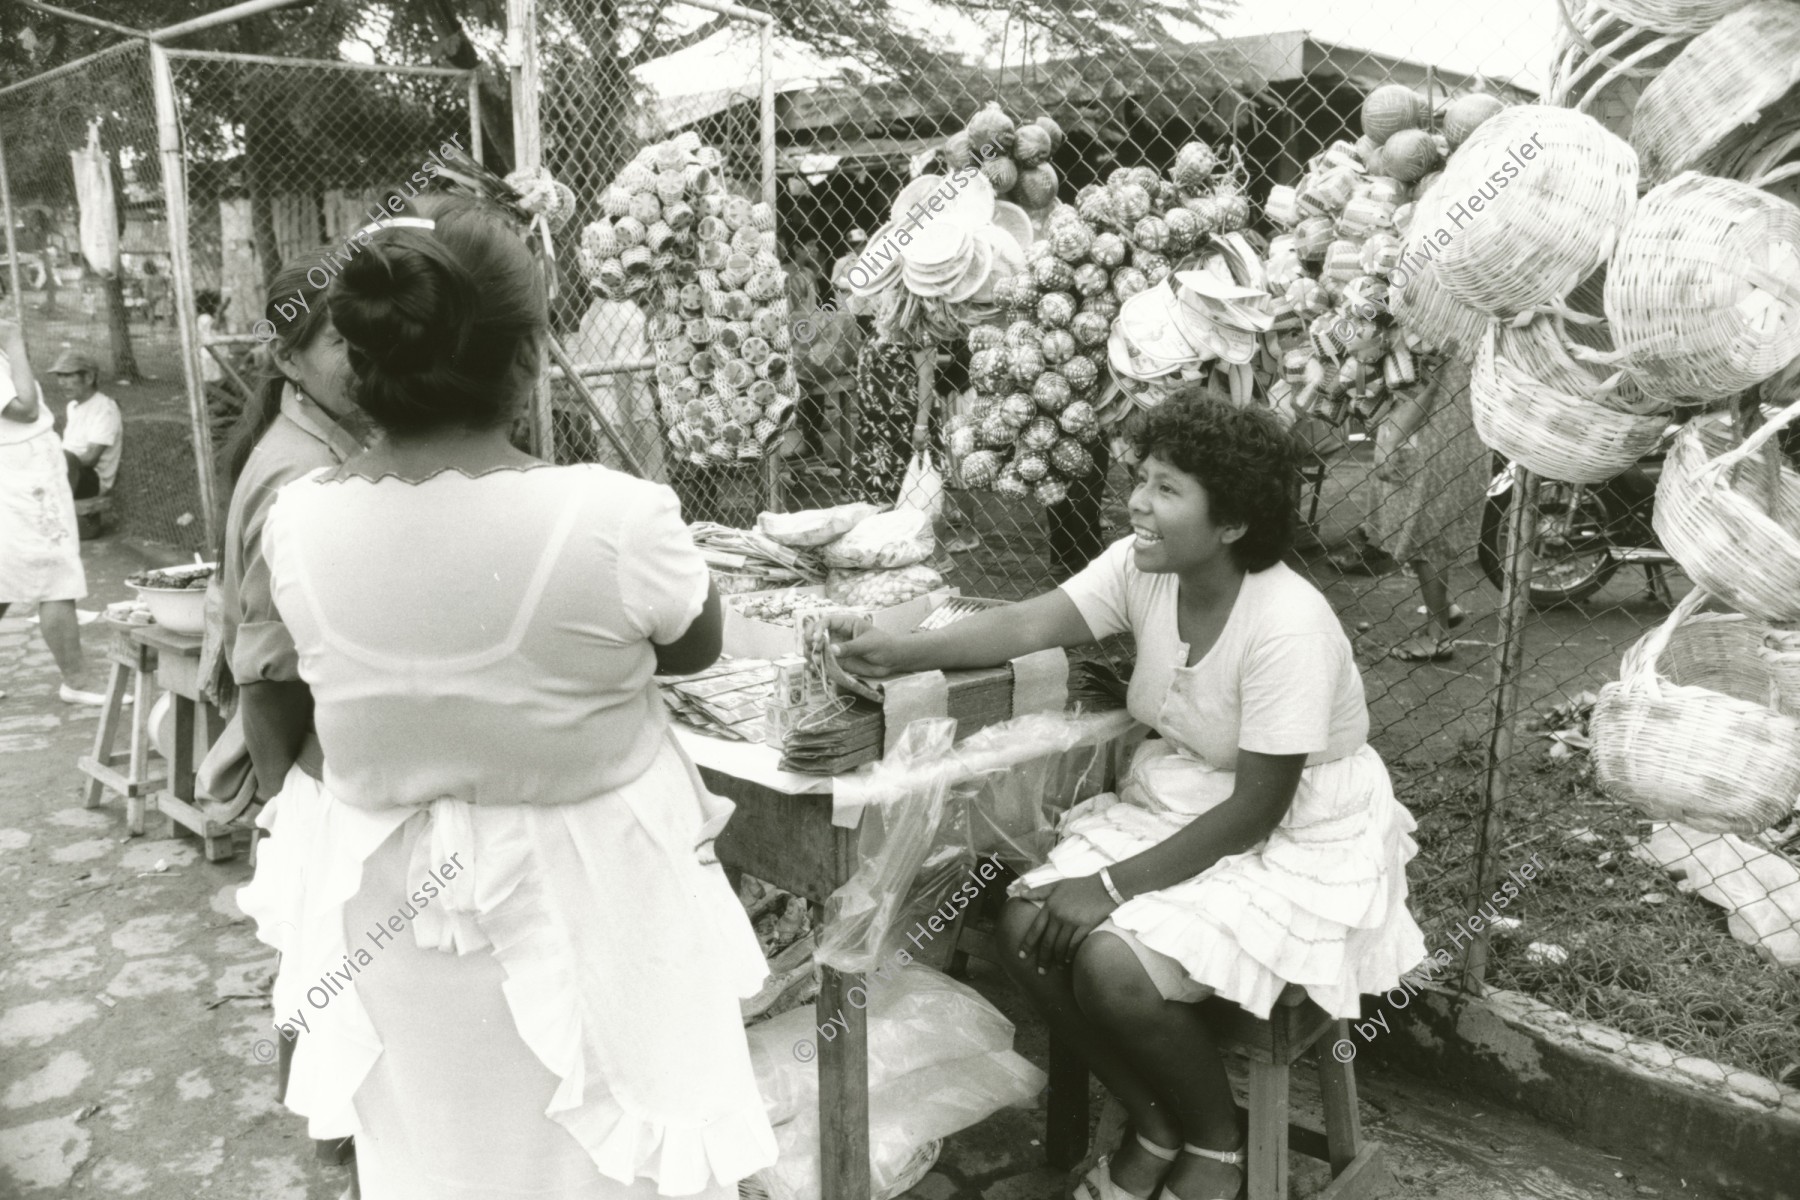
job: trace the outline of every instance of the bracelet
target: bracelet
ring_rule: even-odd
[[[1103,867],[1099,873],[1100,880],[1105,891],[1115,903],[1122,905],[1126,903],[1126,899],[1116,887],[1110,875],[1110,867]]]

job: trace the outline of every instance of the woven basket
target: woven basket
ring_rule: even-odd
[[[1646,394],[1690,404],[1725,399],[1775,373],[1800,354],[1800,209],[1745,183],[1686,173],[1648,192],[1625,228],[1611,263],[1605,289],[1605,311],[1627,370]]]
[[[1770,672],[1777,694],[1777,707],[1788,715],[1800,717],[1800,628],[1770,629],[1765,632],[1760,653]]]
[[[1752,122],[1800,81],[1800,7],[1788,0],[1758,0],[1729,14],[1695,38],[1643,92],[1634,114],[1630,141],[1639,154],[1646,184],[1657,185],[1700,162],[1741,125]]]
[[[1539,105],[1523,105],[1505,109],[1480,125],[1451,159],[1435,189],[1445,203],[1435,210],[1421,203],[1413,218],[1415,232],[1443,231],[1437,238],[1440,278],[1457,300],[1490,315],[1507,317],[1563,298],[1608,257],[1636,202],[1637,161],[1629,145],[1586,114]],[[1532,157],[1514,156],[1522,146],[1533,151]]]
[[[1592,115],[1622,137],[1629,134],[1632,114],[1643,90],[1685,47],[1690,39],[1686,34],[1662,33],[1615,12],[1602,0],[1589,0],[1584,4],[1558,0],[1563,14],[1544,102]]]
[[[1800,404],[1796,402],[1733,449],[1728,434],[1715,422],[1691,421],[1674,440],[1657,487],[1653,525],[1662,542],[1691,579],[1742,612],[1776,624],[1800,621],[1800,474],[1781,463],[1774,502],[1770,504],[1766,472],[1744,472],[1758,478],[1734,479],[1734,468],[1758,454],[1776,433],[1800,416]]]
[[[1598,7],[1633,25],[1665,34],[1696,34],[1710,28],[1732,12],[1743,7],[1749,0],[1598,0]]]
[[[1782,701],[1775,667],[1765,654],[1765,643],[1773,627],[1739,613],[1697,613],[1676,627],[1655,664],[1658,675],[1678,686],[1702,688],[1745,702],[1779,709]]]
[[[1663,416],[1623,413],[1594,399],[1601,382],[1568,358],[1554,317],[1539,316],[1522,329],[1489,329],[1471,376],[1470,392],[1475,429],[1485,444],[1546,478],[1570,483],[1597,484],[1614,478],[1655,447],[1667,423]]]
[[[1444,195],[1439,182],[1419,202],[1402,253],[1400,266],[1390,273],[1389,307],[1407,333],[1415,335],[1426,349],[1450,354],[1467,360],[1477,351],[1490,318],[1453,297],[1441,282],[1435,258],[1424,257],[1425,238],[1435,226],[1416,214],[1441,212],[1436,199]]]
[[[1681,685],[1660,674],[1657,665],[1676,632],[1706,599],[1706,592],[1696,587],[1662,625],[1626,652],[1619,681],[1602,686],[1591,721],[1592,757],[1598,782],[1608,795],[1629,802],[1654,820],[1677,821],[1704,831],[1753,835],[1781,821],[1800,798],[1800,720],[1760,704],[1701,687]]]

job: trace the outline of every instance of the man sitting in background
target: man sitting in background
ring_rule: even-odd
[[[61,393],[68,400],[62,439],[73,497],[78,501],[110,493],[117,476],[122,446],[122,415],[116,402],[97,389],[99,367],[94,358],[81,350],[65,350],[50,368]]]

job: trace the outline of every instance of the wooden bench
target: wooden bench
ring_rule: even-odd
[[[1248,1064],[1249,1106],[1238,1110],[1247,1130],[1249,1200],[1287,1200],[1290,1148],[1329,1164],[1333,1179],[1316,1200],[1373,1200],[1388,1181],[1382,1145],[1362,1139],[1353,1066],[1334,1057],[1332,1046],[1349,1038],[1348,1022],[1333,1018],[1308,998],[1303,988],[1288,985],[1266,1020],[1257,1019],[1235,1004],[1215,997],[1199,1003],[1222,1050],[1243,1055]],[[1069,1044],[1052,1036],[1049,1051],[1049,1093],[1045,1140],[1046,1159],[1051,1166],[1068,1170],[1085,1158],[1089,1148],[1089,1073],[1085,1063]],[[960,924],[950,973],[961,976],[969,956],[999,965],[995,922],[1005,898],[996,888],[978,917],[971,912]],[[1289,1109],[1289,1070],[1310,1052],[1315,1056],[1326,1126],[1324,1132],[1291,1121]]]

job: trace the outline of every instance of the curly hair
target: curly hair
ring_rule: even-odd
[[[1272,413],[1262,408],[1240,408],[1212,398],[1198,386],[1178,391],[1132,432],[1131,439],[1138,462],[1151,454],[1200,482],[1207,496],[1212,519],[1217,525],[1245,525],[1246,534],[1228,547],[1234,564],[1248,572],[1259,572],[1277,564],[1291,547],[1296,533],[1302,447]]]

